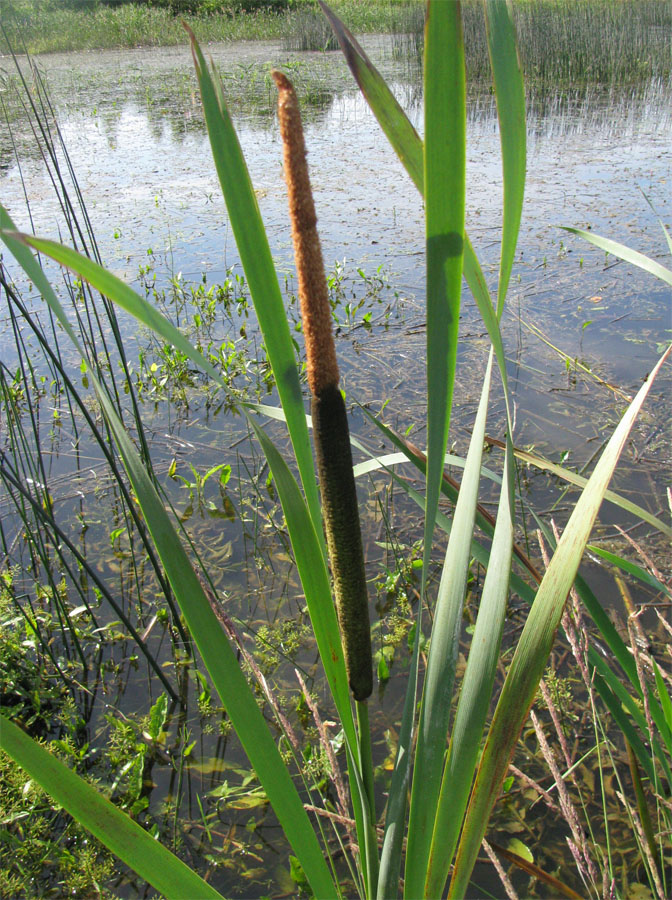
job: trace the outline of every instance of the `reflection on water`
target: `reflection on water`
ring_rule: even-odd
[[[504,330],[516,416],[516,442],[578,469],[591,462],[672,332],[668,291],[651,278],[557,230],[560,223],[588,228],[662,259],[666,247],[655,214],[670,223],[671,117],[668,86],[658,83],[621,91],[586,90],[530,97],[527,197]],[[286,54],[275,44],[209,47],[223,79],[281,277],[292,293],[292,262],[270,67],[282,64],[296,83],[306,116],[306,136],[325,260],[371,277],[381,265],[391,281],[381,305],[359,310],[354,325],[345,311],[338,334],[347,400],[366,404],[401,432],[414,424],[413,441],[422,446],[424,423],[423,219],[421,201],[349,78],[339,54]],[[41,57],[63,135],[106,263],[133,282],[165,287],[178,272],[185,280],[222,282],[238,261],[210,156],[187,49]],[[174,421],[162,405],[145,413],[158,471],[199,552],[208,551],[215,588],[253,633],[286,619],[299,628],[306,622],[301,593],[283,535],[281,511],[262,463],[240,420],[220,413],[194,389],[186,413]],[[177,750],[186,744],[180,728],[199,734],[193,764],[185,767],[186,784],[177,785],[173,765],[152,765],[151,807],[169,817],[176,803],[192,821],[199,819],[193,798],[244,775],[235,741],[212,720],[201,680],[177,661],[190,714],[183,708],[171,726]],[[470,93],[467,227],[492,289],[496,288],[501,199],[497,121],[490,90],[475,86]],[[29,227],[22,197],[25,184],[37,233],[56,236],[61,214],[33,138],[15,111],[10,115],[20,166],[4,131],[0,136],[0,192],[19,226]],[[660,515],[665,446],[663,422],[669,422],[670,370],[659,379],[613,487]],[[464,293],[453,439],[461,452],[471,425],[488,343],[472,300]],[[53,475],[68,471],[77,453],[89,481],[65,481],[59,499],[65,519],[83,515],[83,498],[94,497],[102,509],[115,509],[114,487],[102,481],[95,449],[56,430],[52,444]],[[123,598],[154,589],[131,564],[130,546],[121,532],[110,545],[109,516],[87,512],[81,539],[100,556],[98,567]],[[222,800],[221,792],[209,802],[221,820],[223,854],[257,854],[266,868],[276,825],[265,809],[254,815]],[[416,68],[394,58],[384,40],[371,38],[365,45],[421,133],[422,96]],[[130,712],[147,700],[148,686],[133,671],[138,662],[128,641],[106,647],[105,665],[118,678],[105,701]],[[361,486],[372,574],[379,574],[382,510]],[[537,511],[558,498],[546,475],[523,472],[523,494]],[[384,515],[403,509],[407,520],[394,553],[408,562],[412,555],[414,515],[390,490]],[[199,495],[186,462],[197,460],[200,472],[225,462],[234,468],[231,479],[223,489],[213,477]],[[388,690],[371,713],[382,735],[399,714],[399,692]],[[170,660],[175,652],[161,623],[142,622],[161,659]],[[243,320],[220,317],[212,324],[212,343],[238,337]],[[314,648],[308,643],[291,656],[308,676],[316,673]],[[92,703],[89,724],[93,734],[105,734],[103,711]],[[363,416],[353,409],[354,431],[377,445]],[[126,322],[129,346],[135,353],[148,339]],[[502,436],[503,410],[494,407],[488,433]],[[290,666],[276,677],[280,695],[293,684]],[[606,506],[601,518],[605,528],[625,517]],[[207,849],[207,832],[195,839],[193,829],[188,838],[200,853]],[[251,318],[244,327],[256,354],[258,334]],[[366,293],[364,281],[352,288],[353,306]],[[1,353],[8,363],[13,353],[5,330]],[[174,459],[182,482],[166,477]],[[362,324],[367,311],[374,313],[370,328]],[[240,871],[231,877],[239,889]]]

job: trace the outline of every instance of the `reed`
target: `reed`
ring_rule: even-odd
[[[501,131],[503,204],[498,294],[492,297],[464,224],[466,148],[466,86],[461,3],[429,3],[425,49],[425,136],[422,142],[384,81],[341,21],[321,3],[358,84],[425,203],[426,226],[427,340],[427,453],[422,454],[376,419],[377,427],[424,476],[424,496],[404,485],[424,513],[423,567],[411,667],[380,845],[367,712],[371,652],[360,551],[351,535],[359,530],[346,428],[312,205],[307,188],[303,143],[291,120],[296,100],[283,75],[279,77],[283,129],[288,130],[288,178],[306,337],[317,449],[317,479],[292,338],[270,250],[245,162],[218,82],[209,71],[193,31],[189,34],[214,160],[282,407],[239,404],[266,458],[282,508],[326,680],[343,735],[357,847],[350,858],[359,894],[366,898],[396,896],[402,871],[405,897],[464,897],[486,830],[550,654],[578,569],[612,474],[652,383],[671,352],[668,348],[626,410],[584,487],[542,576],[526,561],[537,583],[527,584],[513,568],[513,557],[528,559],[515,543],[513,423],[509,414],[503,442],[502,481],[496,517],[487,515],[478,501],[493,368],[498,367],[508,411],[507,368],[500,327],[514,261],[525,186],[525,95],[517,53],[513,4],[485,0],[485,32]],[[131,421],[87,330],[74,327],[33,251],[58,262],[104,299],[129,312],[227,392],[227,381],[172,322],[91,256],[49,240],[17,232],[9,213],[0,207],[2,240],[38,291],[84,365],[106,428],[100,443],[114,450],[107,459],[120,486],[128,481],[148,554],[154,550],[165,599],[178,605],[185,641],[193,641],[314,895],[327,898],[343,894],[322,830],[308,815],[304,799],[240,667],[237,642],[194,566],[165,500],[142,438],[141,417]],[[667,889],[653,852],[669,832],[671,703],[662,676],[645,685],[641,661],[633,658],[596,599],[584,590],[582,600],[627,679],[627,689],[597,654],[587,656],[587,675],[632,745],[633,771],[642,771],[636,800],[652,890]],[[0,735],[0,746],[86,827],[160,892],[170,897],[219,897],[218,892],[5,717]],[[443,478],[457,362],[458,326],[463,274],[469,284],[492,344],[461,485]],[[488,569],[464,673],[458,677],[458,654],[464,599],[472,554]],[[500,691],[495,687],[507,601],[512,585],[531,605]],[[3,477],[37,516],[26,525],[38,542],[51,522],[49,493],[23,488],[3,450]],[[672,285],[672,271],[606,239],[588,233],[582,236]],[[262,416],[285,420],[293,456],[289,464],[261,425]],[[450,532],[436,597],[426,576],[436,552],[436,525]],[[27,452],[17,429],[13,455],[39,471],[40,453]],[[450,523],[439,509],[440,494],[447,493],[456,505]],[[645,815],[647,795],[658,802],[658,832]],[[430,640],[423,679],[420,670],[423,633]],[[605,862],[597,861],[595,880],[609,881]],[[672,529],[652,515],[643,513],[664,535]],[[63,357],[53,363],[59,379],[68,377]],[[348,500],[340,504],[339,481],[347,482]],[[428,606],[433,611],[430,630],[422,622]],[[6,376],[3,394],[12,397],[13,382]],[[477,537],[477,525],[490,537],[486,545]],[[488,710],[494,699],[497,707],[488,725]]]

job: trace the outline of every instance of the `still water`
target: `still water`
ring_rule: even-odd
[[[653,84],[615,90],[590,88],[530,99],[527,195],[504,328],[516,418],[515,442],[580,471],[600,449],[625,406],[624,397],[635,392],[672,335],[669,291],[654,279],[559,230],[561,224],[590,229],[665,262],[665,242],[657,217],[669,225],[671,216],[672,119],[669,85]],[[282,283],[292,289],[292,258],[270,68],[282,65],[294,81],[302,101],[319,228],[328,270],[339,264],[357,301],[366,294],[362,276],[384,275],[383,299],[342,318],[338,334],[343,383],[349,401],[385,411],[384,420],[423,444],[424,402],[423,218],[421,200],[351,81],[339,54],[292,54],[271,43],[211,46],[207,50],[221,72]],[[59,123],[106,265],[135,285],[142,284],[138,269],[149,266],[158,286],[177,275],[194,282],[223,280],[239,263],[210,155],[188,49],[180,48],[39,57]],[[258,452],[239,443],[246,435],[238,419],[212,417],[193,397],[188,414],[173,421],[165,410],[146,410],[157,466],[190,459],[203,469],[225,461],[235,469],[228,489],[239,514],[213,522],[198,509],[186,516],[187,496],[172,492],[198,546],[212,549],[218,564],[215,582],[252,630],[301,613],[300,591],[289,557],[277,547],[278,509],[269,503],[256,523],[242,483],[261,467]],[[231,737],[208,732],[201,710],[198,745],[179,780],[174,765],[158,758],[152,766],[151,810],[167,818],[176,804],[183,818],[199,822],[195,796],[216,789],[207,810],[218,808],[217,851],[234,863],[210,874],[220,890],[256,896],[269,878],[278,882],[286,860],[272,816],[264,807],[221,791],[222,782],[244,779],[245,762]],[[473,87],[469,107],[467,229],[493,291],[496,287],[501,209],[501,182],[496,114],[488,88]],[[669,481],[670,366],[653,390],[613,486],[658,516],[665,512],[664,483]],[[29,228],[23,193],[28,195],[36,233],[54,238],[59,234],[60,212],[33,138],[18,116],[12,123],[19,164],[6,134],[0,135],[0,195],[20,228]],[[464,451],[488,346],[483,326],[465,288],[453,437],[458,452]],[[372,38],[363,43],[422,133],[422,94],[417,67],[394,57],[386,40]],[[148,701],[133,676],[90,712],[91,736],[104,735],[104,709],[147,712]],[[363,505],[372,575],[379,574],[384,516],[393,516],[397,502],[390,492],[383,512],[372,495]],[[388,688],[374,705],[377,763],[384,766],[390,730],[398,719],[401,692]],[[522,494],[539,511],[555,503],[561,522],[568,507],[544,474],[525,473]],[[191,679],[192,716],[171,724],[176,748],[188,742],[179,728],[199,728],[193,705],[201,685]],[[207,868],[208,832],[197,824],[183,838]],[[610,524],[633,525],[627,514],[604,505],[600,535],[607,541],[615,536]],[[125,594],[123,553],[100,566]],[[353,430],[378,446],[363,416],[353,408]],[[123,323],[131,356],[145,341],[131,323]],[[89,541],[108,539],[103,518],[90,523]],[[502,410],[495,404],[488,434],[502,437]],[[311,648],[293,655],[306,672],[315,673]],[[53,472],[67,475],[70,456],[59,453]],[[410,524],[400,532],[406,554],[416,537]],[[7,331],[0,338],[4,360],[14,358]],[[171,660],[169,641],[160,640],[154,652]],[[289,675],[277,678],[278,694],[288,691]],[[122,669],[131,652],[123,648],[117,661]]]

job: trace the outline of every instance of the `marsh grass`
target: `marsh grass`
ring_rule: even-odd
[[[578,4],[570,0],[516,0],[515,6],[521,61],[529,84],[627,83],[654,78],[669,79],[671,70],[670,36],[672,11],[666,0],[583,0]],[[13,24],[10,16],[4,23],[17,47],[23,42],[31,54],[109,48],[166,46],[185,43],[179,16],[172,15],[169,9],[128,2],[118,7],[97,6],[88,11],[37,5],[33,13],[24,12]],[[260,10],[251,13],[188,15],[184,17],[201,43],[244,40],[282,40],[290,50],[333,50],[333,37],[312,0],[306,0],[282,11]],[[354,33],[379,33],[393,35],[393,49],[397,54],[421,56],[423,48],[424,4],[421,0],[342,0],[333,7]],[[463,3],[468,78],[488,80],[490,74],[484,28],[478,0]]]
[[[670,32],[672,25],[672,8],[663,0],[597,0],[576,3],[571,0],[521,0],[515,3],[515,16],[522,68],[529,88],[553,84],[571,85],[575,88],[582,83],[622,84],[657,78],[668,79],[671,73]],[[423,51],[424,12],[420,4],[400,4],[394,7],[397,18],[392,25],[393,45],[398,55],[414,54],[420,58]],[[489,69],[485,32],[477,3],[464,3],[464,19],[467,70],[471,79],[488,79]]]

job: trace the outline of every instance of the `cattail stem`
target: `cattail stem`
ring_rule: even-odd
[[[317,222],[306,160],[306,151],[297,98],[291,83],[282,72],[273,71],[273,76],[279,91],[278,112],[284,151],[284,162],[306,351],[308,381],[312,396],[313,431],[327,543],[334,581],[334,592],[349,684],[355,700],[362,701],[369,697],[373,687],[371,643],[366,582],[361,534],[346,411],[339,387],[339,374],[332,331],[330,307],[321,249],[316,227]]]

